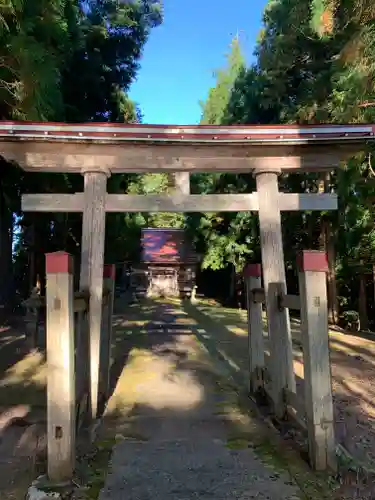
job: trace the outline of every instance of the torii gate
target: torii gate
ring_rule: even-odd
[[[75,194],[32,194],[21,197],[23,211],[52,212],[83,212],[81,271],[81,287],[90,290],[90,333],[91,401],[92,417],[96,416],[97,408],[104,248],[106,212],[170,211],[175,212],[259,211],[263,276],[269,324],[274,405],[280,406],[284,389],[296,390],[293,372],[292,347],[288,310],[277,311],[267,299],[270,283],[281,283],[285,293],[286,287],[280,210],[331,210],[337,208],[337,196],[332,194],[279,194],[278,177],[281,172],[304,172],[336,169],[340,163],[360,150],[368,139],[374,139],[375,125],[269,126],[182,126],[103,124],[96,123],[71,125],[58,123],[0,122],[0,155],[7,159],[16,161],[24,170],[36,172],[81,173],[84,177],[84,192]],[[178,172],[177,193],[171,195],[123,195],[107,194],[107,178],[113,173]],[[189,189],[189,172],[254,172],[258,192],[246,194],[192,195]]]

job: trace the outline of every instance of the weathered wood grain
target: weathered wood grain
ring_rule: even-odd
[[[268,330],[270,341],[271,370],[272,386],[272,399],[275,413],[280,418],[286,413],[286,408],[283,393],[284,389],[295,390],[295,382],[293,366],[293,354],[289,315],[289,311],[285,308],[280,310],[278,299],[279,294],[286,294],[286,282],[281,225],[281,216],[279,207],[278,172],[259,171],[255,172],[259,206],[259,213],[260,235],[264,289],[265,293],[268,322]]]
[[[104,249],[105,235],[105,201],[108,172],[104,170],[94,172],[87,170],[83,171],[84,179],[84,200],[82,238],[81,261],[80,288],[89,290],[90,295],[89,318],[89,347],[88,351],[90,358],[90,405],[92,420],[97,416],[99,381],[100,347],[103,283]]]
[[[304,374],[305,404],[308,434],[310,463],[315,470],[336,469],[335,441],[331,375],[329,347],[327,294],[326,279],[327,265],[326,272],[317,266],[315,271],[302,269],[299,275],[299,282],[301,301],[301,330],[303,350]],[[317,252],[310,252],[315,254],[315,259]]]
[[[236,194],[222,194],[190,195],[186,193],[181,192],[177,194],[167,195],[163,194],[157,195],[132,195],[106,194],[105,208],[106,212],[154,212],[159,210],[163,212],[216,212],[220,211],[225,212],[259,211],[258,193]],[[84,193],[75,194],[28,194],[22,195],[22,210],[26,212],[82,212],[84,207]],[[318,210],[337,210],[337,194],[313,194],[279,193],[279,206],[281,211]]]
[[[216,144],[212,141],[197,145],[180,143],[176,144],[139,144],[125,143],[117,144],[101,143],[99,138],[93,143],[89,141],[63,141],[53,140],[47,141],[43,138],[30,141],[0,141],[0,154],[9,160],[16,161],[25,171],[81,173],[82,168],[99,170],[104,167],[113,173],[178,172],[248,172],[254,169],[263,169],[271,171],[278,167],[284,171],[315,171],[337,168],[343,160],[358,150],[359,146],[327,144],[299,145],[273,144],[254,145],[237,143],[231,144]]]
[[[265,367],[264,354],[263,322],[262,307],[262,303],[254,303],[252,290],[261,288],[261,276],[247,276],[245,278],[248,325],[248,338],[249,360],[249,389],[251,393],[255,393],[263,389],[263,372]]]
[[[58,483],[71,480],[75,466],[75,410],[76,398],[75,394],[74,329],[73,294],[73,277],[68,267],[64,267],[64,262],[60,269],[50,273],[48,267],[50,259],[56,259],[56,254],[46,254],[47,271],[46,320],[47,348],[47,422],[48,476],[51,481]],[[58,258],[71,260],[71,256],[60,252]]]

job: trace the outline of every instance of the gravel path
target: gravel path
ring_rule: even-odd
[[[172,306],[162,305],[153,314],[158,320],[150,320],[147,325],[147,339],[142,348],[129,355],[127,367],[123,370],[108,408],[108,416],[116,414],[118,421],[118,435],[104,489],[100,493],[99,500],[224,500],[228,499],[245,500],[296,500],[302,497],[301,492],[288,474],[265,462],[249,441],[238,439],[245,425],[254,432],[255,423],[235,414],[230,402],[235,394],[223,382],[220,376],[210,364],[208,355],[199,343],[189,327],[179,324],[177,311]],[[121,422],[132,422],[134,437],[121,433]]]

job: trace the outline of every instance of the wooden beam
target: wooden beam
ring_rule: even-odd
[[[21,200],[21,209],[25,212],[52,212],[56,213],[61,212],[65,213],[68,212],[82,212],[84,204],[83,197],[83,193],[69,194],[23,194]]]
[[[220,211],[225,212],[231,212],[257,210],[257,198],[255,194],[243,194],[223,195],[219,194],[201,195],[190,195],[175,194],[171,195],[149,195],[145,196],[139,195],[108,195],[106,207],[108,212],[155,212],[159,211],[164,212],[216,212]]]
[[[317,193],[304,193],[300,194],[296,193],[279,193],[279,206],[281,211],[297,211],[301,210],[312,211],[337,210],[338,206],[338,198],[336,194],[324,193],[319,194]]]
[[[282,295],[280,298],[280,306],[286,308],[294,310],[300,310],[301,308],[301,304],[300,297],[301,296],[297,295],[285,294],[287,295]]]
[[[204,144],[139,144],[126,143],[116,144],[100,143],[100,138],[94,143],[82,141],[47,141],[43,138],[39,141],[0,141],[0,153],[4,158],[17,162],[25,171],[65,173],[80,173],[82,168],[105,168],[114,173],[180,172],[248,172],[255,169],[273,170],[277,167],[283,171],[309,171],[332,170],[339,167],[341,161],[358,151],[358,144],[355,148],[349,144],[302,144],[298,145],[274,144],[253,145],[249,144],[222,144],[211,141]]]
[[[292,407],[300,417],[301,420],[304,420],[306,416],[305,408],[305,404],[303,395],[297,395],[297,393],[289,390],[285,388],[284,393],[284,394],[287,405]]]
[[[263,288],[259,287],[257,288],[250,289],[250,298],[252,302],[256,304],[260,304],[265,303],[265,292]]]
[[[135,195],[107,194],[105,208],[107,212],[154,212],[158,211],[167,212],[226,212],[259,211],[259,205],[257,192],[247,194],[224,194],[190,195],[177,194],[169,195]],[[22,195],[22,210],[26,212],[83,212],[83,192],[75,194],[28,194]],[[337,194],[314,194],[280,193],[279,198],[280,211],[317,210],[337,210]]]

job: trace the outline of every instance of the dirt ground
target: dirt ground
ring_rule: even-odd
[[[0,328],[0,472],[0,500],[23,500],[30,483],[38,473],[38,464],[39,458],[45,451],[46,442],[45,437],[45,401],[46,367],[42,354],[29,349],[25,340],[25,336],[20,327],[16,328],[7,326]]]

